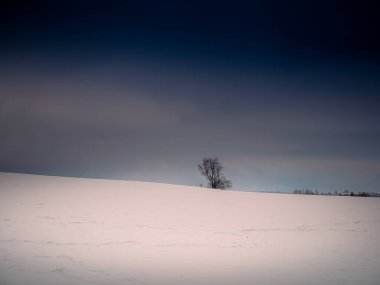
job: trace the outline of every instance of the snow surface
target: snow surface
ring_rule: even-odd
[[[310,196],[223,191],[192,187],[151,183],[9,174],[0,173],[0,285],[78,285],[101,284],[114,285],[141,284],[164,285],[179,284],[230,285],[327,284],[380,285],[380,198]]]

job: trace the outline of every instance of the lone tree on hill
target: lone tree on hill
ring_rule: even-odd
[[[223,172],[223,167],[220,163],[218,159],[219,158],[204,158],[201,164],[198,165],[198,168],[201,174],[205,176],[208,181],[208,185],[210,188],[217,189],[226,189],[231,188],[232,184],[231,185],[231,181],[227,180],[222,172]]]

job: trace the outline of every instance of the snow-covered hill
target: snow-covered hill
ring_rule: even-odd
[[[0,285],[85,285],[89,284],[120,285],[134,284],[177,285],[231,285],[326,284],[379,285],[380,276],[380,198],[368,198],[312,196],[221,191],[202,188],[152,183],[40,176],[2,173],[0,177]]]

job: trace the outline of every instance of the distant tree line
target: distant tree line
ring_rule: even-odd
[[[319,191],[306,188],[302,189],[295,189],[292,194],[312,195],[318,195],[337,196],[344,196],[363,197],[380,197],[380,193],[372,192],[351,192],[347,190],[340,192],[336,191],[332,192],[319,192]]]

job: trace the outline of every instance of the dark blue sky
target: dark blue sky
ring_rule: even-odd
[[[0,171],[20,172],[87,177],[100,177],[198,185],[204,182],[195,165],[205,156],[218,156],[225,167],[226,176],[232,180],[234,188],[249,191],[291,191],[295,188],[311,188],[323,191],[345,190],[356,191],[379,191],[380,179],[380,52],[378,7],[376,3],[368,1],[253,1],[246,2],[173,1],[12,1],[2,4],[0,18],[0,132]]]

